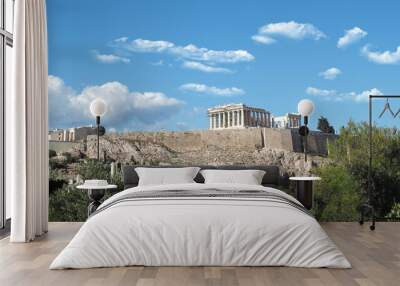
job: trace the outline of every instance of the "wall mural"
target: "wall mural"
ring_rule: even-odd
[[[362,1],[336,1],[331,3],[282,1],[278,3],[233,1],[130,1],[58,1],[47,2],[49,42],[49,106],[50,220],[61,221],[86,220],[87,195],[75,187],[85,179],[105,179],[118,185],[118,190],[122,190],[121,167],[127,165],[277,165],[283,177],[314,174],[323,178],[316,185],[313,211],[318,220],[358,220],[358,207],[366,200],[368,164],[368,96],[399,93],[398,80],[400,57],[400,48],[396,29],[390,20],[396,17],[396,9]],[[373,137],[373,202],[379,218],[396,219],[400,216],[400,174],[398,121],[388,112],[381,114],[386,102],[373,111],[374,120]],[[309,124],[311,131],[306,142],[310,160],[304,161],[304,139],[297,132],[304,121],[297,108],[298,101],[306,97],[316,105]],[[90,104],[97,99],[104,103],[106,111],[101,115],[98,142],[96,120]],[[400,102],[393,101],[389,106],[397,116]],[[294,190],[289,183],[281,188],[290,193]],[[358,12],[362,2],[363,13]]]

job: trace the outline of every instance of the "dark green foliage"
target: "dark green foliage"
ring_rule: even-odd
[[[52,193],[50,193],[49,200],[49,221],[85,221],[87,218],[87,207],[89,203],[89,199],[86,192],[81,190],[76,189],[75,186],[64,185],[63,187]]]
[[[345,167],[331,164],[319,169],[316,173],[323,179],[315,185],[314,202],[314,208],[313,210],[317,220],[324,221],[353,221],[358,219],[358,213],[357,209],[360,204],[360,187],[354,177],[347,171]]]
[[[382,218],[391,210],[394,202],[400,201],[400,136],[396,129],[382,128],[373,127],[372,138],[373,150],[371,195],[371,203],[375,207],[377,216]],[[354,180],[355,184],[359,186],[357,190],[358,195],[364,202],[367,201],[369,149],[369,131],[368,124],[364,123],[357,124],[350,121],[347,127],[341,128],[339,137],[335,144],[330,145],[329,156],[331,163],[315,171],[326,177],[329,170],[332,172],[338,172],[337,177],[346,182],[350,177]],[[344,194],[350,192],[350,184],[344,184],[340,186]],[[333,217],[338,215],[334,213],[327,215],[328,208],[325,212],[325,217]],[[323,197],[328,196],[328,194],[321,194]],[[328,186],[326,192],[329,192],[330,187]],[[342,217],[344,221],[348,217]],[[325,192],[322,188],[320,192]]]
[[[50,195],[56,191],[57,190],[61,188],[66,184],[68,183],[67,178],[64,177],[59,170],[56,170],[50,169],[49,176],[49,191]]]
[[[321,131],[321,132],[334,134],[335,132],[335,130],[333,126],[331,126],[327,118],[320,116],[320,119],[319,117],[318,122],[317,129]]]
[[[68,164],[72,163],[76,161],[75,158],[73,158],[72,154],[68,152],[64,152],[63,154],[62,152],[62,156],[66,157],[65,158],[65,163]]]
[[[65,169],[67,167],[66,163],[61,161],[57,160],[50,159],[49,162],[49,166],[51,170],[60,169]]]
[[[386,218],[390,220],[397,221],[399,221],[400,219],[400,203],[395,203],[392,207],[391,211],[386,215]]]
[[[85,221],[87,217],[87,207],[90,202],[86,191],[77,189],[75,185],[67,185],[67,179],[57,170],[51,170],[50,173],[49,210],[49,221]],[[83,180],[92,179],[102,179],[106,180],[111,184],[115,184],[118,186],[118,190],[107,191],[104,197],[104,200],[114,194],[114,193],[123,189],[122,176],[121,172],[119,170],[112,178],[110,172],[110,165],[96,160],[87,160],[80,163],[77,168],[77,172]]]
[[[49,158],[51,158],[57,156],[57,152],[51,149],[49,151]]]
[[[83,180],[96,179],[100,179],[110,181],[110,165],[94,159],[90,159],[80,163],[77,168],[77,173],[81,176]]]

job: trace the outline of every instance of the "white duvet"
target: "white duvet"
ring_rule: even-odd
[[[214,198],[200,198],[194,197],[185,199],[165,198],[122,202],[114,205],[89,218],[72,240],[51,264],[49,269],[105,267],[136,265],[155,266],[278,266],[351,268],[350,264],[314,218],[290,205],[258,199]],[[120,192],[102,204],[132,192],[174,190],[203,190],[207,188],[214,188],[230,190],[256,189],[276,193],[295,201],[292,197],[278,190],[261,186],[230,184],[195,184],[188,184],[136,187]]]

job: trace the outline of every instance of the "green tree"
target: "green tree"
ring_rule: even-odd
[[[330,164],[317,170],[316,173],[323,179],[315,185],[314,202],[314,206],[313,210],[316,218],[321,221],[353,221],[358,219],[358,207],[361,202],[361,188],[357,181],[348,171],[345,167],[333,164]]]
[[[49,149],[49,158],[53,158],[53,157],[57,156],[57,152],[55,150]]]
[[[68,185],[66,180],[59,170],[51,170],[50,174],[49,211],[49,221],[85,221],[87,217],[87,207],[90,202],[86,191],[78,190],[75,185]],[[118,185],[117,191],[123,189],[122,176],[121,172],[119,171],[111,178],[110,164],[91,159],[80,163],[77,167],[76,171],[84,180],[93,179],[100,179],[107,180],[109,183]],[[107,191],[105,195],[104,200],[113,195],[115,191]]]
[[[393,203],[400,200],[400,168],[400,135],[396,129],[388,128],[379,128],[373,125],[372,132],[372,152],[373,158],[371,172],[372,176],[371,191],[371,202],[375,208],[378,217],[383,217],[391,210]],[[331,163],[324,167],[318,171],[323,172],[323,168],[339,167],[346,171],[360,187],[358,192],[363,201],[367,200],[368,181],[369,133],[369,125],[365,123],[355,123],[350,121],[346,127],[341,128],[338,138],[334,144],[330,144],[329,149],[329,158]],[[345,174],[342,172],[338,174],[339,178],[346,179]]]
[[[61,188],[54,192],[50,193],[49,200],[49,221],[85,221],[87,218],[87,207],[89,203],[89,199],[85,191],[80,190],[76,189],[74,185],[68,185],[64,184]]]
[[[319,117],[318,122],[317,129],[321,131],[321,132],[335,134],[335,130],[333,126],[331,126],[327,118],[320,116],[320,119]]]

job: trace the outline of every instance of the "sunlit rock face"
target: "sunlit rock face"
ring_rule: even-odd
[[[111,134],[103,136],[100,140],[101,154],[120,162],[133,164],[148,165],[278,165],[283,173],[290,175],[308,175],[313,167],[326,163],[327,143],[335,140],[335,136],[314,132],[309,138],[309,149],[311,154],[307,163],[304,160],[301,139],[295,130],[283,130],[267,128],[254,128],[239,130],[171,132],[133,132],[121,134]],[[89,136],[87,142],[87,148],[85,152],[90,157],[96,157],[97,151],[97,138]]]

